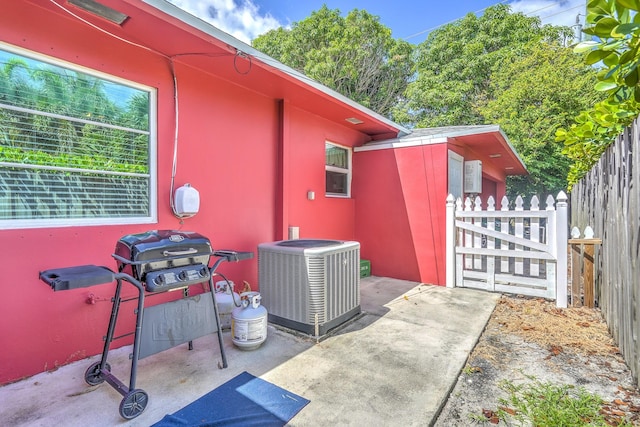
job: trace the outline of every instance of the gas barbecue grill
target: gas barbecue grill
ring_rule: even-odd
[[[212,251],[209,239],[194,232],[160,230],[124,236],[117,242],[114,255],[118,265],[118,271],[126,273],[145,284],[147,292],[158,292],[170,290],[208,281],[210,277],[208,265]]]
[[[212,250],[209,239],[195,232],[164,230],[155,230],[143,233],[124,236],[117,242],[114,255],[118,269],[117,273],[105,267],[90,265],[47,270],[40,273],[40,279],[51,286],[54,291],[58,291],[91,286],[117,281],[110,319],[101,360],[91,365],[85,373],[85,381],[90,385],[97,385],[106,381],[123,396],[120,406],[120,415],[126,419],[133,419],[143,412],[148,402],[148,394],[144,391],[136,388],[137,360],[186,342],[192,350],[192,340],[216,331],[222,362],[217,364],[221,368],[227,367],[212,277],[221,263],[253,258],[253,253],[224,250]],[[129,386],[124,384],[112,374],[107,358],[112,340],[134,335],[133,350]],[[114,333],[121,303],[137,300],[135,331],[115,338]],[[182,289],[182,298],[145,308],[145,297]],[[138,289],[137,297],[122,299],[120,295],[123,281],[129,283]],[[189,286],[208,282],[208,291],[199,295],[189,296]],[[209,264],[212,256],[218,258],[210,268]]]

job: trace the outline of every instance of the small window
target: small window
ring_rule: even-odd
[[[0,228],[14,228],[133,223],[151,223],[156,221],[155,158],[155,89],[150,88],[93,71],[0,44]]]
[[[326,190],[326,194],[330,196],[337,196],[350,197],[351,170],[351,151],[347,148],[330,143],[325,143],[325,154]]]

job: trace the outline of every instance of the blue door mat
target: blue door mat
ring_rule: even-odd
[[[311,401],[306,399],[250,374],[245,371],[176,412],[167,415],[152,427],[193,426],[283,426]]]

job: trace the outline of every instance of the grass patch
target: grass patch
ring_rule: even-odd
[[[630,423],[621,418],[613,419],[603,411],[604,402],[599,396],[589,393],[583,388],[578,388],[571,385],[558,385],[548,382],[541,382],[533,378],[530,383],[518,384],[508,381],[501,382],[500,388],[508,394],[508,398],[501,398],[499,407],[497,411],[483,411],[484,420],[495,424],[497,418],[509,425],[548,427],[591,426],[606,427],[612,426],[631,427]]]
[[[462,373],[468,376],[470,376],[477,373],[481,373],[482,371],[482,369],[480,367],[474,366],[468,364],[463,368]]]

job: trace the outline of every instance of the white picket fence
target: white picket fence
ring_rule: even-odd
[[[493,291],[555,299],[558,307],[567,307],[567,224],[568,206],[566,193],[560,191],[556,202],[551,195],[546,200],[546,209],[540,210],[538,196],[532,197],[529,210],[524,210],[523,198],[518,197],[515,202],[515,209],[510,211],[508,198],[503,197],[500,210],[496,210],[494,197],[488,197],[486,209],[482,211],[482,200],[477,196],[473,201],[467,197],[463,203],[459,197],[456,201],[452,194],[447,198],[446,237],[447,251],[446,255],[447,273],[446,282],[448,287],[469,287]]]

